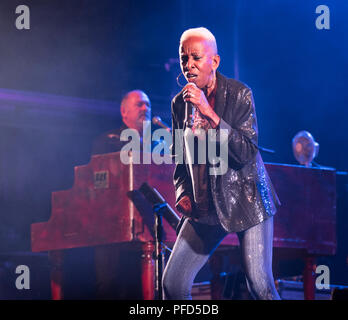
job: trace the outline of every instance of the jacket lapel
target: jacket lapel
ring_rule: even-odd
[[[227,95],[227,83],[226,78],[222,74],[217,71],[217,86],[215,102],[215,106],[214,110],[217,115],[221,118],[223,116],[226,105]]]

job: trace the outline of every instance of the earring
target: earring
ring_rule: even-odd
[[[186,85],[182,85],[179,80],[180,78],[180,76],[184,75],[181,73],[180,72],[176,79],[178,86],[182,88],[183,87]]]

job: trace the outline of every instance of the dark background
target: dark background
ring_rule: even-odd
[[[170,123],[170,99],[179,90],[175,78],[179,74],[178,57],[178,45],[181,32],[190,27],[206,26],[216,36],[221,62],[219,70],[227,76],[238,78],[253,89],[258,119],[260,146],[276,150],[275,155],[263,154],[264,161],[292,164],[296,163],[292,154],[291,139],[299,130],[308,130],[321,145],[317,163],[343,170],[348,170],[347,135],[346,131],[348,96],[346,81],[348,77],[348,44],[346,40],[348,31],[348,1],[282,0],[235,0],[227,1],[181,0],[177,1],[45,0],[1,0],[0,5],[0,252],[30,251],[30,223],[48,220],[50,213],[50,195],[52,191],[70,188],[73,182],[73,167],[89,162],[92,139],[100,133],[115,127],[119,122],[119,103],[123,94],[135,88],[143,89],[151,98],[153,113]],[[21,4],[29,5],[31,15],[30,30],[17,30],[15,26],[15,8]],[[326,4],[331,9],[330,30],[319,30],[315,28],[316,6]],[[30,97],[34,97],[31,103],[26,102]]]

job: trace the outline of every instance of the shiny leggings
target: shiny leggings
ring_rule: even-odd
[[[220,225],[213,226],[199,223],[186,219],[181,228],[166,267],[163,276],[163,284],[164,298],[180,300],[192,299],[191,294],[191,289],[195,278],[198,272],[204,265],[213,252],[227,234]],[[254,299],[265,300],[276,300],[280,299],[275,287],[272,272],[272,254],[273,232],[273,216],[256,225],[242,232],[237,233],[239,239],[241,252],[243,269],[246,275],[247,284],[249,291]]]

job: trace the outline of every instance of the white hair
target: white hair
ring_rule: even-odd
[[[180,40],[180,46],[181,46],[183,42],[192,37],[195,37],[202,38],[207,41],[208,41],[212,48],[213,48],[214,54],[217,54],[217,46],[215,37],[207,28],[203,27],[197,27],[199,28],[194,28],[188,29],[182,33]]]

